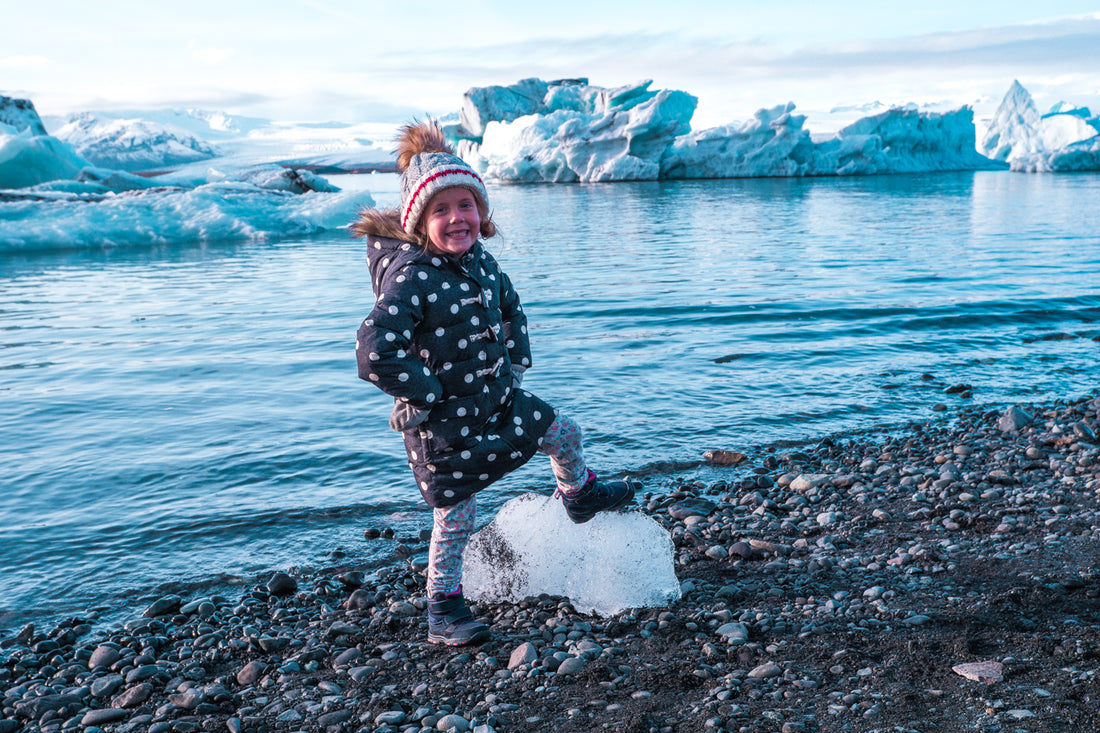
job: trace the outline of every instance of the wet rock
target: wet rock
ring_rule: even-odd
[[[81,719],[80,724],[84,726],[97,726],[121,721],[129,717],[129,712],[125,710],[117,708],[105,708],[88,711]]]
[[[714,502],[701,498],[695,497],[691,497],[672,504],[668,507],[668,512],[674,519],[683,520],[693,516],[700,516],[705,517],[711,514],[715,510],[716,506]]]
[[[236,681],[242,686],[250,686],[256,684],[263,675],[267,673],[268,667],[265,663],[257,660],[253,660],[244,665],[236,674]]]
[[[1032,423],[1034,419],[1032,415],[1018,406],[1012,406],[1006,410],[998,421],[997,428],[1003,432],[1017,432],[1022,428]]]
[[[81,697],[74,695],[68,695],[49,694],[29,699],[21,700],[15,703],[15,710],[22,717],[34,719],[39,719],[48,712],[62,709],[69,705],[81,703]]]
[[[147,618],[153,618],[167,615],[175,613],[179,610],[182,600],[178,595],[168,595],[159,599],[146,608],[142,615]]]
[[[744,461],[745,457],[742,453],[726,450],[711,450],[703,452],[703,458],[708,464],[720,466],[727,466],[736,465]]]
[[[362,571],[348,571],[337,575],[336,579],[343,584],[345,588],[354,589],[362,587],[366,581],[366,574]]]
[[[297,591],[298,587],[297,581],[285,572],[275,572],[265,585],[269,593],[278,596],[288,595]]]
[[[136,707],[140,705],[150,698],[154,689],[152,684],[144,682],[129,688],[114,698],[111,702],[112,707],[128,709]]]
[[[107,698],[115,694],[122,686],[125,680],[121,674],[111,674],[93,680],[90,686],[90,692],[94,698]]]
[[[106,645],[99,645],[93,652],[87,663],[89,669],[104,668],[111,666],[121,658],[121,654],[117,649],[112,646]]]
[[[363,589],[359,589],[352,593],[345,602],[344,607],[348,610],[365,610],[375,606],[375,594],[369,590]]]
[[[350,667],[356,665],[363,657],[363,653],[358,649],[353,647],[340,652],[333,660],[332,666],[336,669],[340,669]]]

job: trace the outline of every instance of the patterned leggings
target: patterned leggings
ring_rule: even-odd
[[[430,597],[437,593],[453,593],[460,589],[462,574],[462,554],[475,525],[476,511],[476,494],[454,505],[434,509],[432,535],[430,543],[427,573],[427,592]],[[571,419],[562,413],[556,413],[556,418],[540,442],[539,452],[549,455],[558,487],[564,494],[580,489],[587,477],[587,468],[583,457],[581,428]]]

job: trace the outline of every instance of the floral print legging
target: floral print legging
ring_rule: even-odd
[[[460,589],[462,573],[462,554],[475,525],[476,511],[476,494],[454,505],[434,509],[432,535],[429,548],[427,575],[427,591],[429,598],[438,593],[453,593]],[[579,489],[587,481],[588,471],[583,457],[581,428],[572,419],[561,413],[556,413],[555,419],[539,443],[539,452],[550,455],[552,467],[559,490],[564,493],[570,493]]]

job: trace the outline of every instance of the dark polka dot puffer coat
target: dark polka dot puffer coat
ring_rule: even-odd
[[[423,498],[432,507],[452,505],[468,497],[524,464],[538,449],[543,435],[554,420],[554,408],[525,390],[513,387],[512,364],[529,367],[531,355],[525,315],[510,280],[479,240],[460,260],[430,253],[409,242],[373,236],[366,241],[376,305],[358,330],[356,349],[359,376],[411,407],[429,410],[427,420],[403,432],[408,459]]]

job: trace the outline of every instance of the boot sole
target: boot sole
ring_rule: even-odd
[[[491,632],[487,628],[485,631],[476,633],[468,639],[462,640],[435,634],[428,632],[427,639],[430,643],[450,646],[461,646],[484,643],[491,638]]]

